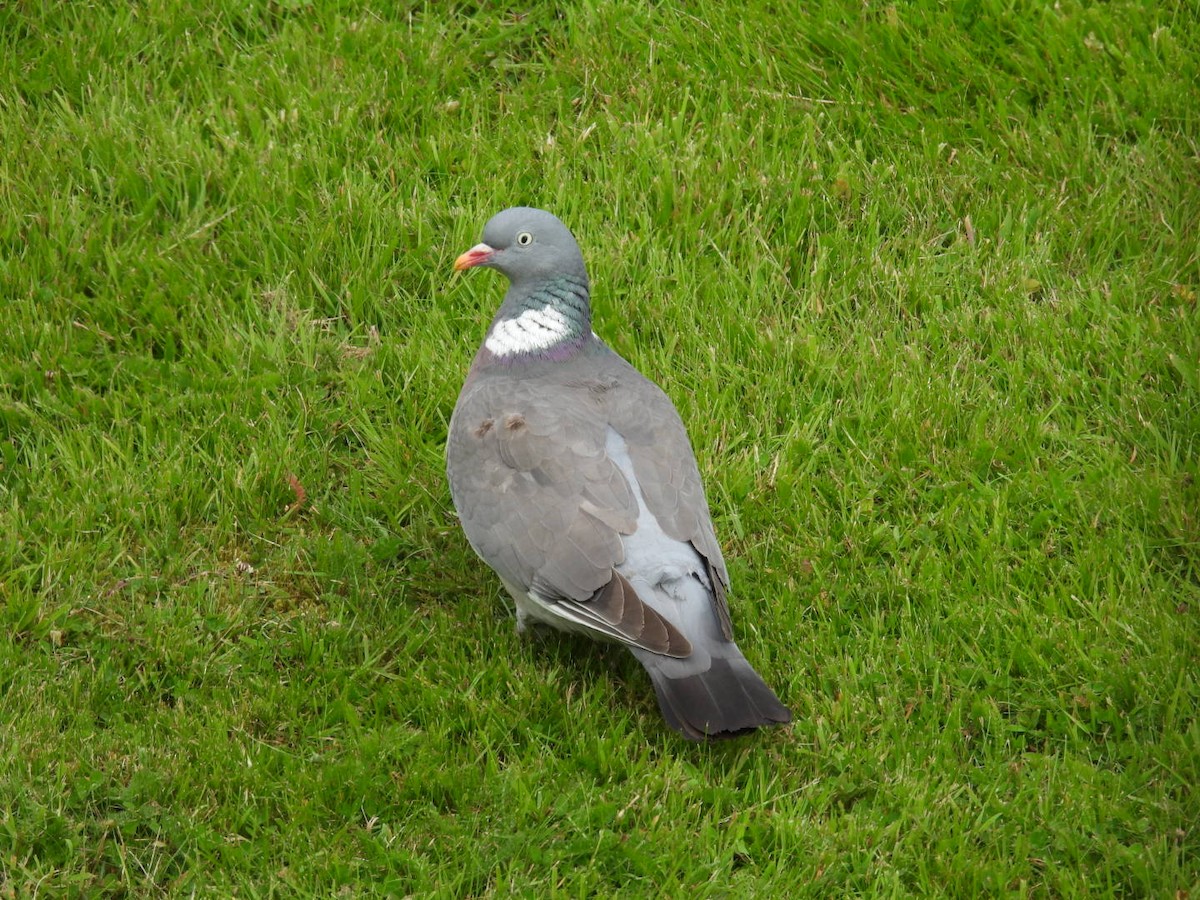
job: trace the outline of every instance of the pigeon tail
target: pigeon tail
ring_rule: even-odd
[[[791,713],[734,646],[732,656],[712,656],[710,667],[705,671],[677,676],[669,675],[652,655],[636,653],[650,675],[662,714],[668,725],[692,741],[732,738],[760,727],[789,723],[792,719]]]

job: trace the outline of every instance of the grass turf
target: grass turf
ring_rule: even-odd
[[[766,4],[457,4],[16,2],[0,18],[0,896],[446,894],[1179,896],[1200,892],[1200,520],[1200,326],[1200,26],[1193,3],[812,3],[791,12]],[[690,428],[734,581],[733,614],[743,650],[797,714],[794,727],[711,748],[686,745],[662,726],[645,676],[621,651],[561,636],[518,641],[497,587],[458,531],[441,470],[446,423],[464,371],[503,288],[498,277],[452,278],[448,265],[494,211],[519,202],[551,208],[576,230],[593,276],[597,330],[673,396]]]

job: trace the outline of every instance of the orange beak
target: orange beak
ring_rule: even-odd
[[[491,259],[495,252],[493,248],[481,242],[456,258],[453,267],[455,271],[462,271],[469,268],[486,264]]]

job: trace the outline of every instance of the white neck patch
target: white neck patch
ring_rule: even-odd
[[[486,349],[498,356],[505,356],[545,349],[557,343],[571,333],[570,323],[565,316],[551,305],[537,309],[527,309],[516,317],[498,321],[485,342]]]

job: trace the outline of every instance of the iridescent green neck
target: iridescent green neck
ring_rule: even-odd
[[[486,350],[500,358],[521,355],[557,356],[577,349],[591,334],[591,317],[587,281],[571,275],[558,275],[531,288],[511,287],[492,324],[485,342]]]

